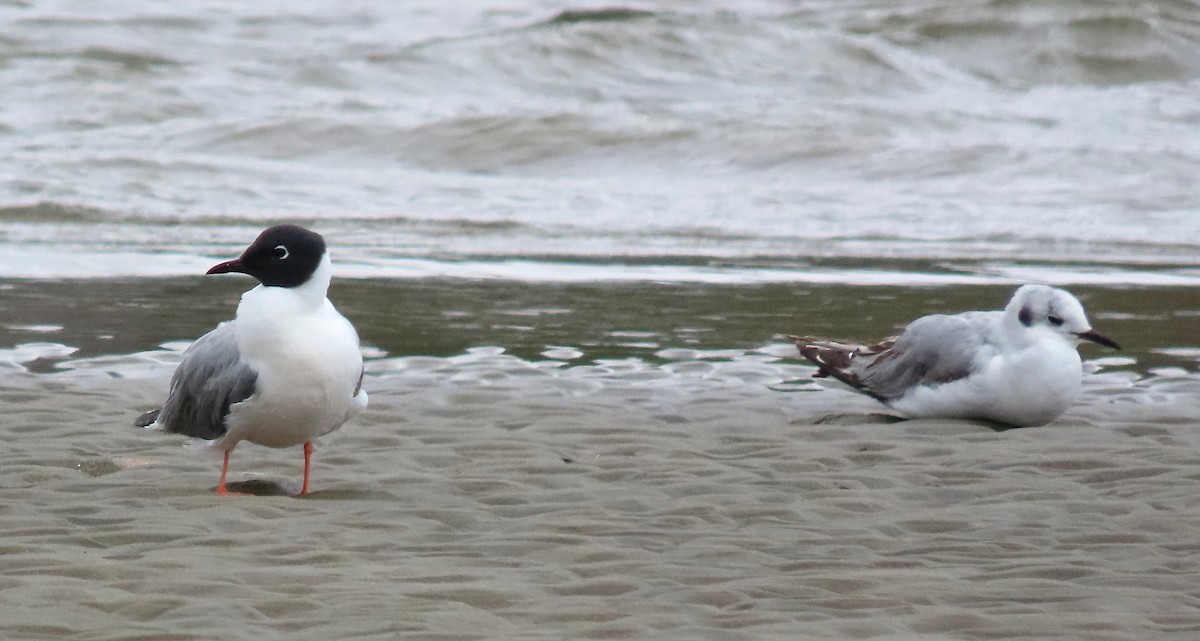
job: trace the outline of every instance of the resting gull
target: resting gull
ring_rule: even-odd
[[[1003,311],[971,311],[953,315],[928,315],[911,322],[899,335],[869,346],[808,337],[790,336],[803,356],[819,367],[816,377],[830,376],[878,400],[910,418],[962,418],[983,419],[1014,426],[1040,426],[1055,420],[1073,401],[1081,388],[1082,366],[1077,346],[1083,339],[1119,350],[1117,343],[1093,330],[1080,302],[1066,290],[1031,284],[1018,288]]]

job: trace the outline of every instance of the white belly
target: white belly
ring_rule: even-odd
[[[973,418],[990,420],[1014,426],[1038,426],[1051,422],[1069,407],[1080,391],[1082,372],[1081,362],[1075,349],[1065,344],[1049,348],[1044,343],[1036,349],[1028,349],[1009,355],[996,357],[981,370],[967,378],[942,385],[916,388],[890,405],[911,418]]]
[[[354,395],[363,368],[358,339],[351,325],[327,303],[318,313],[287,317],[285,322],[271,322],[239,311],[238,342],[242,357],[258,374],[255,394],[244,401],[233,405],[227,420],[228,432],[214,445],[227,451],[242,439],[270,447],[286,447],[298,445],[335,430],[366,406],[367,396],[365,392]]]

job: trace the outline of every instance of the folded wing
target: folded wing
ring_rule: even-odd
[[[172,378],[170,395],[156,417],[155,423],[164,430],[204,439],[217,439],[226,432],[225,418],[233,404],[248,399],[256,390],[257,373],[241,360],[236,340],[235,322],[225,322],[199,339],[185,351],[183,359]]]
[[[943,384],[964,378],[974,371],[977,356],[986,338],[986,332],[981,331],[981,319],[962,314],[953,316],[937,315],[923,317],[913,322],[899,335],[872,345],[863,345],[806,337],[791,336],[803,356],[819,367],[817,377],[831,376],[884,402],[898,398],[915,386]]]

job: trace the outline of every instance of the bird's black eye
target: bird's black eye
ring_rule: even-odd
[[[277,245],[273,250],[273,255],[277,258],[281,260],[287,259],[289,255],[289,252],[286,246],[282,245]]]
[[[1048,317],[1048,321],[1055,326],[1059,326],[1063,325],[1064,321],[1063,319],[1057,316],[1052,315]]]

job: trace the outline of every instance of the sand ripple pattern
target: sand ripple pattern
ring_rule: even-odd
[[[183,447],[179,438],[129,428],[130,416],[162,395],[178,350],[79,361],[65,374],[34,374],[0,363],[0,492],[0,637],[17,639],[369,639],[1096,639],[1196,639],[1200,632],[1200,484],[1195,381],[1117,372],[1090,376],[1084,399],[1051,427],[997,432],[983,425],[954,421],[887,422],[870,402],[810,386],[809,369],[760,356],[671,351],[662,365],[632,359],[571,365],[571,349],[554,350],[544,361],[520,360],[496,348],[477,348],[457,356],[377,359],[371,362],[372,407],[365,416],[318,443],[311,497],[266,496],[229,500],[210,495],[219,461]],[[235,458],[234,477],[271,484],[299,480],[301,453],[244,445]]]

